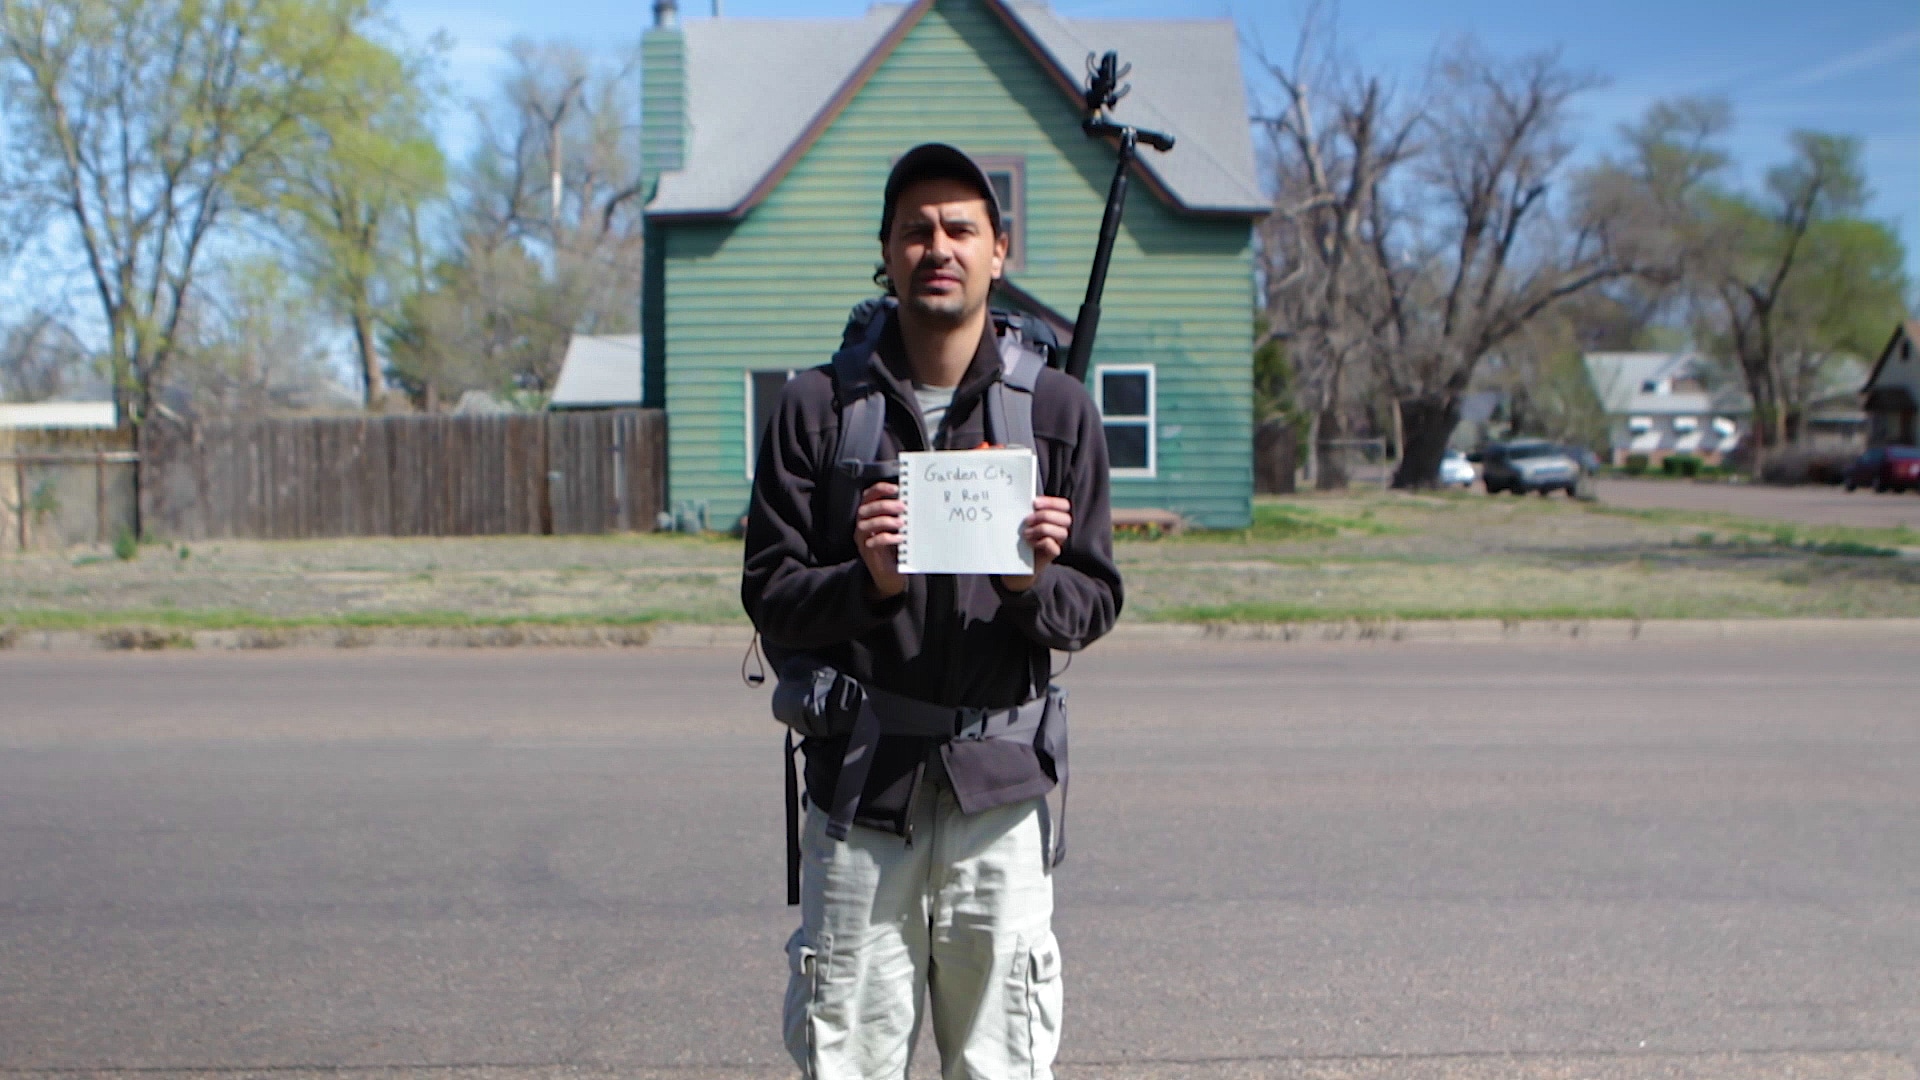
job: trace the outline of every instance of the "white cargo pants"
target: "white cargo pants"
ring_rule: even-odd
[[[803,834],[802,925],[787,945],[791,976],[783,1015],[785,1043],[807,1080],[901,1080],[929,998],[943,1080],[1050,1080],[1060,1034],[1062,986],[1059,949],[1050,928],[1053,883],[1045,865],[1044,800],[1037,799],[969,816],[963,813],[945,783],[929,782],[918,795],[911,847],[900,836],[855,826],[844,843],[826,837],[824,812],[810,807]]]

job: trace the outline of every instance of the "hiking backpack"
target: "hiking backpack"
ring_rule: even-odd
[[[886,400],[869,363],[896,302],[889,297],[864,301],[851,311],[840,348],[830,360],[836,397],[841,409],[839,439],[834,452],[828,507],[830,528],[851,530],[860,493],[871,483],[898,478],[898,463],[876,461],[885,424]],[[1036,449],[1032,417],[1034,389],[1043,368],[1050,366],[1058,355],[1057,342],[1045,324],[1014,313],[990,312],[1003,367],[1002,376],[989,387],[985,398],[987,438],[1000,444]]]

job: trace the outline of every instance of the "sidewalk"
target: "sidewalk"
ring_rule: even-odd
[[[1866,490],[1849,493],[1840,487],[1823,486],[1780,487],[1744,483],[1602,478],[1595,482],[1601,504],[1630,509],[1665,509],[1732,514],[1759,519],[1821,525],[1920,529],[1920,498],[1913,494],[1878,495]]]

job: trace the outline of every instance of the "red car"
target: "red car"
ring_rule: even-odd
[[[1877,492],[1920,490],[1920,448],[1905,446],[1872,447],[1857,458],[1847,470],[1844,481],[1845,489],[1850,492],[1859,487],[1870,486]]]

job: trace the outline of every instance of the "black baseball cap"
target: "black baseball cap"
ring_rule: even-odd
[[[884,244],[889,235],[898,197],[904,189],[914,182],[930,178],[955,180],[974,188],[988,204],[992,227],[997,236],[1001,230],[1002,213],[991,183],[983,170],[966,154],[953,146],[941,143],[925,143],[912,148],[895,162],[886,183],[879,237]]]

